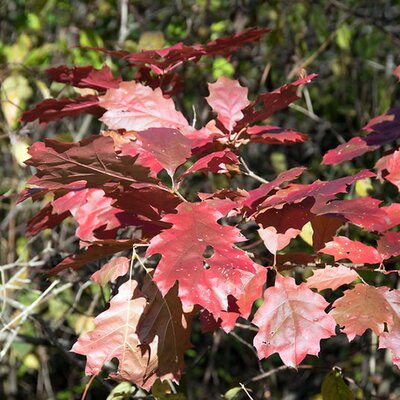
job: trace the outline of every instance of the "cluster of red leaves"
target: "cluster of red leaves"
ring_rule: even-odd
[[[339,199],[337,194],[346,194],[349,186],[364,178],[387,180],[399,188],[400,151],[396,150],[380,159],[376,166],[378,175],[366,169],[347,177],[305,184],[293,183],[307,168],[292,168],[254,190],[228,189],[214,193],[197,193],[198,201],[188,202],[180,193],[188,176],[194,173],[224,174],[229,178],[241,172],[240,149],[249,143],[294,144],[309,139],[304,133],[269,125],[256,125],[299,98],[301,86],[310,83],[315,75],[311,75],[249,100],[248,90],[237,81],[222,77],[209,85],[208,103],[216,117],[196,130],[176,108],[171,96],[177,89],[175,71],[183,62],[197,61],[204,55],[226,55],[247,43],[260,39],[269,30],[254,28],[204,45],[186,46],[179,44],[167,49],[137,53],[96,49],[126,60],[138,69],[137,79],[129,82],[114,77],[107,66],[98,71],[91,67],[53,68],[48,71],[50,79],[80,88],[93,88],[99,95],[46,100],[24,114],[22,120],[46,122],[85,112],[96,114],[109,129],[74,144],[49,139],[31,146],[27,163],[38,171],[21,197],[36,201],[51,193],[54,198],[27,224],[30,235],[56,226],[69,216],[77,223],[76,235],[84,252],[67,257],[49,272],[53,274],[69,268],[77,269],[94,260],[133,249],[131,260],[125,257],[113,258],[91,277],[103,286],[121,276],[129,276],[109,303],[110,307],[95,319],[96,328],[78,339],[71,350],[87,356],[86,374],[99,374],[104,364],[116,357],[119,361],[118,370],[111,378],[131,381],[148,390],[157,378],[178,381],[182,373],[184,351],[189,348],[191,319],[200,311],[204,330],[221,328],[228,332],[234,328],[237,318],[248,319],[255,300],[263,296],[264,301],[251,322],[259,328],[253,342],[261,359],[277,352],[285,364],[295,367],[309,354],[318,355],[321,340],[333,336],[337,323],[350,340],[370,329],[380,337],[380,347],[391,349],[394,364],[400,365],[400,291],[367,285],[356,270],[376,263],[378,272],[389,273],[384,263],[400,254],[400,233],[395,230],[400,223],[400,204],[382,205],[380,200],[369,197]],[[367,136],[355,138],[324,155],[324,164],[336,164],[395,141],[399,136],[399,109],[393,109],[366,124]],[[259,228],[258,233],[272,257],[256,260],[241,247],[246,238],[241,231],[243,221]],[[275,284],[264,291],[267,270],[287,270],[304,262],[320,266],[307,281],[298,285],[292,277],[276,272]],[[312,224],[314,253],[278,253],[290,243],[307,223]],[[336,234],[347,222],[379,236],[376,248]],[[154,271],[150,271],[136,252],[138,246],[146,247],[145,258],[158,254],[160,258]],[[318,291],[335,290],[344,286],[346,291],[326,312],[329,304]],[[334,256],[335,261],[349,259],[352,264],[329,265],[329,258],[323,254]],[[145,276],[133,274],[132,266],[138,261]]]

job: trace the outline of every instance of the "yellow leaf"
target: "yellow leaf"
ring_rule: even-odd
[[[313,245],[313,229],[310,221],[308,223],[304,225],[301,231],[300,236],[305,242],[311,246]]]
[[[138,45],[138,49],[141,50],[154,50],[162,48],[164,46],[165,40],[163,33],[160,31],[148,31],[142,33],[139,39]]]

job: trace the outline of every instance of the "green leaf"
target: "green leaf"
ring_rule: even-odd
[[[344,24],[340,26],[337,31],[336,42],[339,47],[344,50],[348,50],[350,48],[350,44],[352,33],[350,27],[346,24]]]
[[[241,387],[236,387],[229,389],[224,395],[224,399],[227,400],[234,400],[237,395],[239,394],[242,389]]]
[[[135,389],[131,383],[127,382],[122,382],[116,386],[110,393],[106,400],[117,400],[128,399]]]
[[[322,384],[321,391],[323,400],[335,400],[339,399],[344,400],[354,400],[354,395],[344,381],[341,372],[338,368],[334,368],[325,378]]]

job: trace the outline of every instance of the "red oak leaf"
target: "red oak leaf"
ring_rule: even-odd
[[[377,243],[377,249],[383,259],[388,259],[388,258],[400,255],[400,232],[385,232],[379,239]]]
[[[338,267],[326,266],[325,268],[314,270],[312,276],[308,278],[306,283],[309,288],[315,288],[319,291],[326,289],[330,289],[334,290],[341,286],[345,284],[349,284],[356,280],[359,276],[355,271],[343,265],[339,265]]]
[[[159,173],[162,169],[166,170],[171,178],[172,178],[177,167],[185,162],[191,155],[192,144],[191,140],[186,137],[176,129],[168,128],[150,128],[148,130],[136,133],[138,140],[121,146],[121,154],[134,156],[139,155],[138,162],[142,165],[150,168],[155,174]]]
[[[389,332],[385,332],[380,335],[379,340],[379,348],[382,349],[386,348],[391,351],[392,357],[392,362],[400,369],[400,319],[397,319],[395,324],[391,328]]]
[[[72,86],[82,88],[90,88],[96,90],[103,91],[112,88],[118,87],[121,80],[121,78],[114,78],[110,69],[106,64],[99,71],[91,66],[75,66],[71,68],[64,65],[56,67],[47,69],[46,72],[50,80],[72,85]]]
[[[55,275],[64,270],[71,268],[77,270],[89,263],[100,259],[104,257],[112,255],[122,251],[131,249],[133,244],[138,243],[138,240],[102,240],[88,245],[86,250],[78,254],[75,254],[64,258],[61,262],[48,271],[50,275]]]
[[[230,332],[234,327],[239,316],[243,318],[248,318],[251,312],[253,303],[258,299],[262,297],[263,287],[266,281],[266,277],[267,269],[256,264],[253,264],[257,271],[253,277],[244,288],[243,293],[237,300],[232,296],[228,296],[228,311],[224,311],[221,318],[216,321],[212,314],[207,311],[209,310],[203,310],[200,315],[200,320],[203,333],[204,332],[213,332],[221,327],[227,332]]]
[[[206,99],[211,108],[218,114],[218,119],[228,132],[232,132],[233,128],[237,121],[241,120],[243,116],[242,110],[250,104],[250,102],[247,97],[248,93],[248,89],[241,86],[239,82],[225,77],[221,77],[214,83],[208,85],[210,95]]]
[[[357,284],[353,289],[344,291],[344,296],[340,298],[333,303],[334,308],[330,313],[335,319],[338,324],[343,327],[343,331],[348,336],[349,340],[353,340],[356,335],[361,336],[369,328],[377,335],[383,334],[385,323],[390,324],[393,322],[393,316],[385,295],[388,291],[388,287],[375,287],[364,284]]]
[[[99,136],[91,136],[77,143],[67,143],[47,138],[44,142],[37,142],[29,148],[30,158],[25,163],[37,169],[36,176],[29,180],[27,184],[53,190],[62,188],[71,183],[84,180],[88,187],[100,187],[104,185],[119,184],[127,185],[138,182],[151,182],[155,179],[148,177],[149,169],[135,164],[135,158],[128,156],[119,156],[114,150],[113,140],[109,137]]]
[[[391,154],[383,157],[376,163],[375,168],[377,169],[380,176],[384,176],[385,179],[395,185],[400,191],[400,149]],[[388,172],[383,175],[384,170]]]
[[[91,275],[91,279],[96,282],[100,285],[104,287],[107,283],[116,281],[115,280],[119,277],[124,275],[128,273],[130,263],[129,259],[125,257],[116,257],[104,265],[97,271]]]
[[[187,61],[197,61],[203,56],[225,55],[230,56],[233,51],[249,43],[260,40],[262,36],[271,30],[267,28],[252,27],[230,36],[217,39],[204,45],[198,44],[191,46],[186,46],[182,43],[178,43],[170,47],[157,50],[148,50],[137,53],[131,53],[123,50],[113,51],[100,48],[87,47],[87,49],[101,51],[110,55],[128,60],[133,65],[140,66],[147,65],[157,74],[165,74],[173,70]]]
[[[181,112],[176,111],[173,100],[165,98],[159,88],[154,89],[152,89],[134,81],[122,82],[117,89],[109,89],[104,96],[99,97],[99,105],[107,110],[104,114],[101,119],[110,129],[120,129],[140,131],[155,127],[164,128],[183,128],[188,126],[188,123]]]
[[[338,217],[342,217],[354,224],[362,227],[367,230],[381,232],[387,230],[388,223],[390,222],[389,218],[385,210],[379,207],[382,201],[368,197],[346,200],[336,200],[313,208],[312,211],[320,215],[324,214]]]
[[[288,128],[282,128],[277,126],[267,125],[262,126],[255,126],[251,127],[246,130],[247,136],[252,143],[261,142],[259,143],[278,144],[291,144],[296,143],[303,142],[308,140],[308,135],[304,134]]]
[[[264,183],[259,187],[248,192],[248,197],[243,204],[248,208],[253,208],[263,201],[272,190],[276,189],[286,183],[294,180],[302,174],[307,168],[301,167],[295,167],[279,174],[275,179],[268,183]]]
[[[178,178],[181,179],[191,173],[199,171],[206,173],[210,172],[215,173],[228,173],[230,170],[228,166],[232,166],[239,163],[238,157],[231,150],[224,149],[224,150],[211,153],[203,157],[198,160],[187,170]]]
[[[349,142],[342,144],[326,153],[323,159],[323,164],[336,164],[347,161],[371,151],[375,150],[384,145],[398,139],[400,136],[400,108],[392,108],[384,114],[370,120],[362,129],[369,133],[364,137],[358,137],[352,138]]]
[[[99,117],[104,113],[104,109],[100,107],[98,97],[93,95],[87,95],[71,99],[69,98],[52,99],[54,98],[47,99],[37,104],[34,108],[24,112],[20,117],[21,121],[30,122],[39,119],[40,124],[61,119],[68,116],[72,117],[80,114],[84,112],[92,114]]]
[[[374,264],[382,262],[382,257],[379,253],[374,247],[366,245],[358,241],[351,240],[346,237],[339,236],[333,238],[334,240],[325,244],[327,245],[319,251],[333,256],[334,256],[335,260],[336,261],[344,259],[348,259],[354,263],[364,264]]]
[[[233,247],[234,243],[241,242],[245,239],[237,228],[216,223],[236,205],[229,200],[209,200],[198,203],[181,203],[177,208],[177,214],[168,214],[161,220],[174,225],[152,239],[146,254],[150,256],[154,254],[161,254],[161,260],[157,267],[154,278],[162,293],[166,293],[178,280],[179,284],[179,295],[185,309],[190,309],[193,305],[198,304],[210,311],[216,320],[223,317],[223,311],[229,311],[228,302],[228,297],[233,296],[236,300],[240,298],[244,292],[244,288],[253,277],[256,270],[253,262],[243,250]]]
[[[286,107],[293,102],[299,99],[297,92],[299,86],[310,82],[317,74],[313,74],[306,77],[285,85],[271,92],[261,94],[243,110],[244,117],[236,123],[234,130],[237,132],[241,131],[243,128],[251,124],[268,118],[278,111]]]
[[[307,197],[313,197],[317,200],[321,200],[325,202],[329,199],[335,198],[337,194],[347,192],[347,186],[352,184],[358,180],[364,179],[368,177],[373,177],[376,175],[367,170],[363,170],[354,175],[336,179],[329,181],[323,181],[317,180],[310,184],[305,185],[299,184],[290,184],[287,188],[279,189],[276,193],[269,197],[262,203],[262,207],[274,207],[280,204],[284,204],[303,201]]]
[[[318,251],[328,242],[332,240],[336,233],[339,228],[343,225],[344,221],[338,218],[329,217],[324,215],[314,217],[311,221],[313,232],[312,241],[314,250]]]
[[[324,311],[328,304],[322,296],[311,291],[304,283],[297,285],[294,279],[277,274],[275,286],[267,289],[264,293],[264,303],[256,312],[253,323],[260,328],[254,340],[254,345],[257,349],[259,358],[265,358],[277,352],[285,364],[295,368],[308,354],[317,355],[320,349],[320,340],[334,335],[336,323],[333,318]]]
[[[112,298],[108,309],[94,319],[96,329],[80,337],[71,350],[76,353],[85,355],[87,359],[85,371],[87,375],[98,375],[104,364],[116,357],[119,362],[117,372],[110,375],[112,379],[129,381],[145,389],[149,390],[157,378],[178,381],[183,367],[183,354],[190,346],[190,327],[174,288],[163,298],[151,279],[147,277],[140,291],[135,281],[130,280],[120,286],[117,295]]]
[[[394,320],[393,324],[388,324],[388,331],[381,334],[379,340],[379,348],[385,348],[389,349],[392,354],[393,363],[397,365],[400,369],[400,291],[398,290],[385,291],[385,297],[392,311]]]

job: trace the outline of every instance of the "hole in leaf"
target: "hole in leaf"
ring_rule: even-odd
[[[211,245],[207,245],[203,253],[203,257],[206,258],[211,258],[214,254],[214,249]]]
[[[207,270],[211,268],[210,267],[209,264],[205,261],[203,261],[203,268]]]

